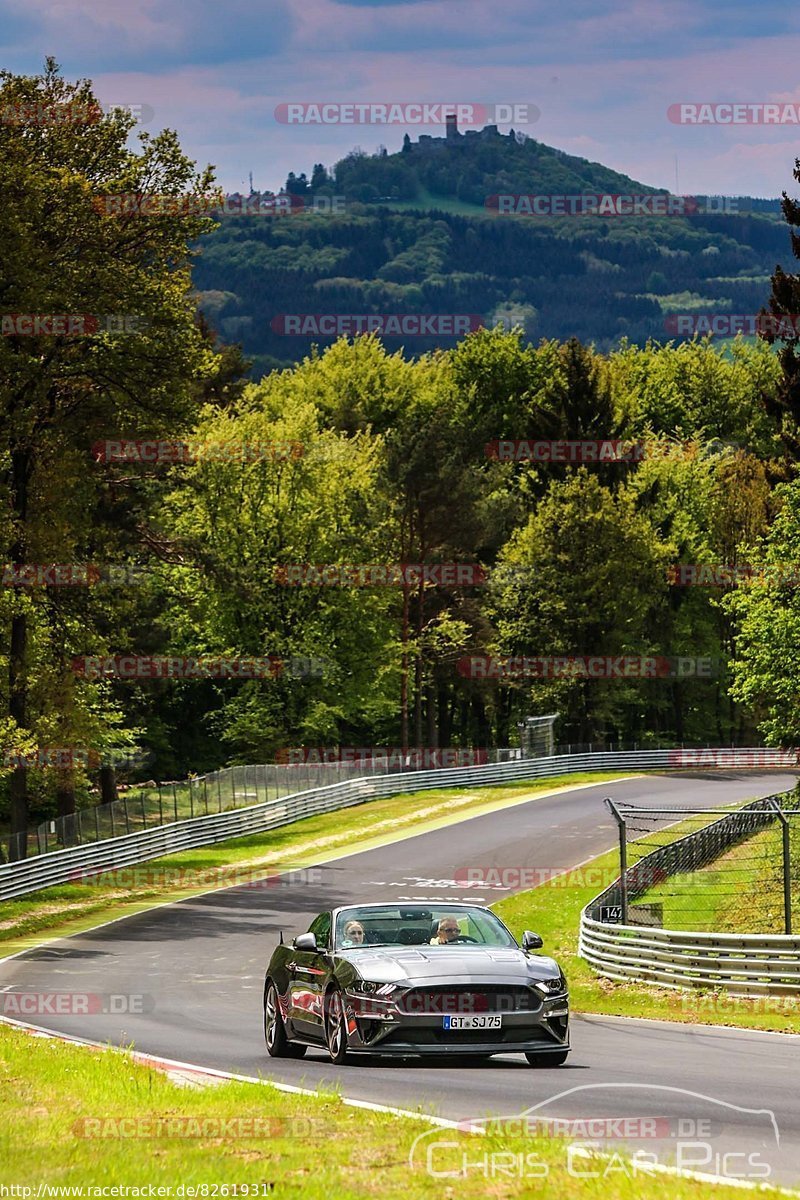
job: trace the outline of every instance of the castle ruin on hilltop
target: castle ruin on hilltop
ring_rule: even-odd
[[[471,141],[488,141],[506,137],[516,140],[516,135],[512,129],[508,135],[501,134],[496,124],[487,125],[481,130],[470,129],[462,133],[458,130],[456,113],[448,113],[446,117],[446,129],[444,137],[436,137],[421,133],[416,144],[416,148],[424,153],[438,152],[459,143],[467,143]]]

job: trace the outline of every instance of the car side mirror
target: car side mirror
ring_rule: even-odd
[[[293,941],[293,948],[299,951],[314,951],[318,950],[315,934],[310,932],[306,932],[296,937]]]
[[[527,929],[523,934],[521,946],[523,950],[528,951],[538,949],[543,946],[543,940],[539,935]]]

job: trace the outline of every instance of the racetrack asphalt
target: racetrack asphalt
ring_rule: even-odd
[[[0,992],[68,992],[144,999],[144,1012],[91,1011],[85,1014],[20,1017],[48,1029],[186,1062],[308,1087],[337,1087],[345,1096],[461,1120],[497,1114],[512,1118],[537,1106],[536,1116],[580,1118],[627,1116],[644,1120],[640,1130],[657,1134],[624,1141],[624,1146],[704,1172],[792,1186],[800,1183],[800,1037],[648,1020],[572,1015],[572,1053],[563,1068],[531,1069],[522,1056],[500,1055],[477,1067],[425,1060],[362,1059],[335,1069],[323,1050],[309,1050],[302,1061],[267,1058],[262,1029],[263,977],[280,928],[287,939],[304,930],[319,911],[341,904],[380,900],[455,900],[491,904],[517,889],[466,887],[461,882],[470,866],[557,872],[616,845],[616,827],[601,798],[652,806],[715,807],[787,790],[797,779],[789,772],[724,771],[664,774],[600,783],[522,803],[319,865],[317,871],[270,881],[270,886],[228,888],[139,914],[69,938],[63,938],[0,963]],[[418,1149],[435,1171],[451,1169],[454,1150],[439,1144],[427,1151],[425,1138]],[[605,1172],[605,1166],[574,1159],[575,1171]],[[623,1147],[604,1126],[606,1150]],[[97,1006],[131,1008],[125,999]]]

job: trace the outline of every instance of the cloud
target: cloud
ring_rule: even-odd
[[[295,26],[290,0],[269,0],[269,20],[265,19],[263,9],[249,0],[226,0],[222,6],[210,0],[192,0],[191,6],[160,0],[141,0],[135,5],[109,3],[105,0],[6,0],[16,26],[9,39],[7,26],[3,31],[8,50],[32,52],[42,59],[48,51],[66,63],[80,62],[83,73],[89,68],[92,73],[141,67],[144,63],[156,70],[170,69],[179,64],[209,65],[240,61],[249,57],[271,57],[286,50]]]
[[[433,3],[442,2],[442,0],[332,0],[333,3],[350,7],[385,7],[406,5],[404,6],[417,5],[423,3]],[[445,0],[452,4],[456,0]]]
[[[322,0],[212,1],[140,0],[132,6],[103,0],[0,0],[7,10],[3,33],[5,65],[18,72],[39,73],[47,53],[57,56],[67,77],[92,76],[102,101],[150,105],[156,117],[146,128],[175,127],[187,152],[200,162],[217,162],[225,185],[240,185],[251,168],[262,185],[281,183],[289,170],[309,171],[316,160],[331,166],[358,143],[370,152],[383,142],[390,151],[400,148],[403,126],[285,126],[274,120],[276,106],[291,101],[530,103],[539,107],[542,117],[527,129],[538,140],[603,162],[641,181],[673,187],[677,154],[682,191],[727,191],[774,195],[790,185],[798,132],[795,128],[695,128],[670,125],[665,112],[675,102],[800,98],[796,82],[800,23],[792,9],[769,0],[758,11],[749,0],[727,0],[724,22],[711,0],[574,0],[561,8],[547,0],[505,0],[501,7],[476,0]],[[436,126],[410,132],[439,133]]]

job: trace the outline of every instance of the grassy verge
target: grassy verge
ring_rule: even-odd
[[[527,928],[538,932],[544,940],[544,952],[558,959],[569,980],[572,1011],[579,1012],[712,1024],[722,1024],[744,1028],[800,1033],[800,996],[778,996],[748,999],[709,989],[681,991],[630,982],[617,982],[599,977],[578,954],[580,912],[618,873],[618,855],[616,851],[600,856],[582,868],[550,881],[531,891],[519,893],[492,906],[515,933]],[[658,844],[663,845],[665,840],[663,830],[658,836]]]
[[[99,875],[94,881],[71,883],[0,903],[0,956],[29,948],[53,935],[81,932],[99,923],[233,883],[246,883],[273,873],[307,867],[342,854],[373,847],[525,800],[539,794],[586,783],[596,783],[626,777],[624,773],[578,773],[567,776],[495,786],[431,791],[401,795],[305,819],[279,829],[157,859],[135,867]]]
[[[776,934],[784,933],[784,916],[782,830],[777,824],[733,847],[701,870],[669,879],[648,890],[636,903],[658,902],[662,905],[664,928],[713,930],[718,932]],[[792,908],[794,913],[800,912],[800,833],[797,820],[790,820],[790,835]]]
[[[533,1192],[544,1200],[594,1200],[610,1193],[618,1200],[694,1200],[708,1195],[708,1185],[662,1175],[648,1177],[618,1159],[573,1160],[570,1172],[567,1145],[562,1139],[490,1133],[483,1137],[446,1129],[434,1129],[418,1120],[354,1109],[332,1093],[300,1097],[256,1084],[232,1082],[197,1090],[179,1086],[161,1073],[110,1050],[97,1052],[0,1027],[0,1183],[30,1190],[16,1193],[26,1200],[37,1195],[38,1187],[170,1187],[172,1196],[191,1195],[190,1188],[219,1185],[216,1196],[288,1196],[311,1200],[401,1197],[407,1200],[530,1196]],[[742,1196],[739,1190],[724,1185],[713,1192],[721,1200]],[[577,1172],[594,1173],[594,1178],[577,1178]]]

